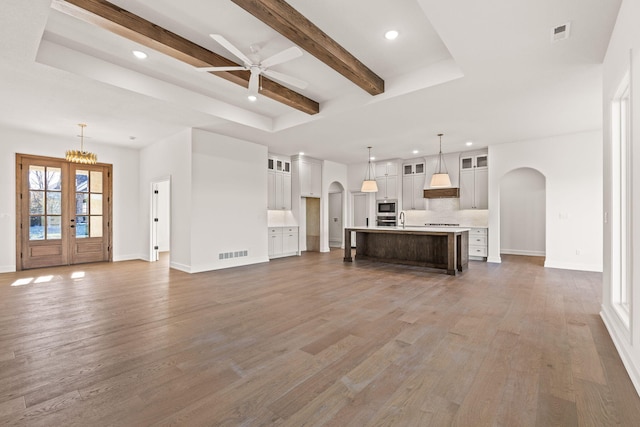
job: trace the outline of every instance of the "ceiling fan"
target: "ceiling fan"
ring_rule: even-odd
[[[210,37],[242,61],[244,65],[240,66],[206,67],[198,67],[197,70],[205,72],[228,71],[236,71],[245,70],[251,73],[248,86],[249,90],[249,100],[255,100],[259,89],[259,76],[264,75],[279,81],[285,84],[304,89],[308,86],[307,82],[296,78],[270,69],[272,66],[286,62],[302,56],[303,52],[296,46],[291,47],[260,61],[253,61],[250,59],[231,43],[221,35],[215,34],[210,34]]]

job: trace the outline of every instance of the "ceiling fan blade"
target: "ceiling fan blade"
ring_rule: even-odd
[[[292,46],[264,60],[260,62],[261,67],[266,68],[285,62],[289,61],[298,57],[302,56],[303,52],[296,46]]]
[[[277,80],[281,82],[301,89],[305,89],[308,85],[307,82],[285,74],[276,71],[270,70],[264,70],[262,73],[267,76]]]
[[[235,56],[243,61],[244,64],[251,65],[252,63],[250,59],[245,55],[237,48],[221,35],[217,34],[210,34],[210,37],[213,39]]]
[[[235,71],[246,70],[247,68],[243,66],[228,66],[224,67],[197,67],[196,70],[204,72],[214,72],[231,71]]]
[[[258,93],[259,89],[259,80],[260,70],[257,66],[251,68],[251,72],[248,89],[249,87],[249,93],[254,95]]]

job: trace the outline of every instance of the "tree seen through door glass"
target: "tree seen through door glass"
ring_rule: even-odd
[[[61,168],[30,165],[28,174],[29,190],[29,240],[61,239],[61,223],[62,205],[61,200],[62,192],[62,175]]]
[[[103,179],[102,172],[96,171],[76,170],[76,207],[75,211],[76,217],[76,238],[101,237],[103,233],[102,229],[103,225],[102,217],[103,213]]]

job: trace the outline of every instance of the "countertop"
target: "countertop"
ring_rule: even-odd
[[[459,232],[470,231],[470,227],[433,227],[421,226],[417,227],[407,226],[403,228],[401,225],[397,227],[347,227],[347,229],[353,231],[368,232],[392,232],[396,233],[401,232],[410,232],[414,233],[418,232],[431,233],[435,232],[442,233],[447,233],[452,232],[457,233]]]

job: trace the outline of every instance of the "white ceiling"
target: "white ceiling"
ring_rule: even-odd
[[[199,72],[186,64],[50,8],[50,0],[3,0],[0,6],[0,116],[0,125],[74,138],[80,121],[88,124],[87,133],[96,142],[139,148],[191,126],[267,145],[271,152],[290,155],[303,151],[313,157],[345,163],[365,162],[368,144],[378,159],[404,158],[438,153],[437,133],[444,133],[443,152],[464,150],[466,141],[474,141],[474,147],[602,128],[601,65],[621,0],[493,0],[480,2],[473,0],[333,0],[288,2],[385,80],[386,93],[373,97],[306,52],[301,58],[276,66],[276,70],[309,82],[302,94],[320,102],[320,114],[311,116],[261,96],[257,103],[248,103],[245,89],[212,74]],[[251,44],[259,44],[262,59],[289,47],[292,43],[228,0],[112,0],[117,5],[232,60],[239,61],[209,37],[209,33],[220,33],[248,55]],[[571,38],[551,43],[551,28],[571,21]],[[392,27],[401,33],[393,43],[384,39],[383,33]],[[133,49],[145,50],[150,56],[142,62],[131,55]]]

